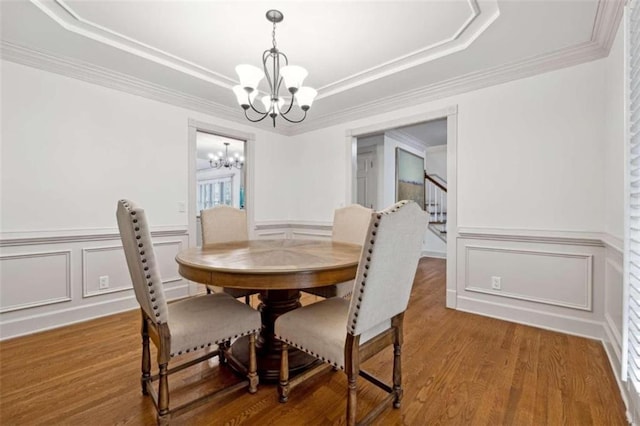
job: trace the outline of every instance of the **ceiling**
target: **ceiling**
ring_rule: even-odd
[[[623,0],[571,0],[335,1],[200,1],[22,0],[0,2],[3,58],[216,115],[223,118],[248,124],[229,87],[238,83],[233,67],[241,62],[260,66],[262,51],[271,47],[272,24],[265,19],[267,9],[280,9],[285,20],[276,27],[277,47],[287,55],[291,64],[304,66],[310,73],[305,83],[320,92],[306,120],[295,126],[278,119],[276,132],[294,134],[402,107],[606,56],[622,14]],[[266,121],[255,125],[270,129]]]

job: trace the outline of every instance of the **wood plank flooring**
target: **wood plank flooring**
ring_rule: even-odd
[[[420,264],[405,322],[405,343],[403,347],[403,377],[404,397],[401,409],[387,409],[375,422],[380,425],[626,425],[625,409],[604,350],[600,342],[451,310],[445,308],[445,260],[423,259]],[[141,395],[139,382],[140,358],[139,312],[133,311],[0,343],[0,425],[149,425],[155,423],[155,412],[150,399]],[[346,381],[343,372],[329,372],[294,389],[287,404],[278,404],[275,385],[262,385],[254,396],[240,391],[218,405],[206,404],[173,418],[171,424],[184,425],[313,425],[344,424]],[[237,380],[226,368],[218,368],[216,359],[170,377],[172,404],[217,386]],[[358,399],[360,416],[385,394],[360,379]],[[385,378],[391,377],[391,349],[365,362],[363,368]]]

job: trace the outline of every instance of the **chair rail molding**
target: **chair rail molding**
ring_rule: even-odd
[[[29,245],[38,245],[81,242],[86,241],[115,240],[120,238],[117,228],[87,228],[83,229],[63,230],[44,230],[5,232],[0,233],[0,247],[7,247]],[[152,228],[151,233],[152,237],[174,237],[187,235],[187,227],[184,225],[170,225],[168,226],[157,226]]]

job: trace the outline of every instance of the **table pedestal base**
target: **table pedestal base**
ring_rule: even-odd
[[[256,343],[258,372],[260,380],[268,382],[277,382],[279,378],[281,351],[282,343],[274,336],[274,323],[279,316],[301,306],[299,302],[300,294],[299,290],[270,290],[261,292],[260,297],[261,303],[258,308],[262,318],[262,327]],[[290,346],[289,351],[289,367],[291,377],[307,369],[319,361],[315,358]],[[248,365],[248,336],[235,340],[231,348],[232,355],[245,365]]]

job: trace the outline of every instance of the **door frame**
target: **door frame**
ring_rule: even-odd
[[[443,118],[447,118],[447,224],[446,294],[446,307],[455,309],[457,304],[457,242],[458,238],[457,215],[457,126],[458,105],[453,105],[448,107],[388,121],[357,128],[347,129],[345,133],[346,139],[345,145],[347,162],[346,167],[346,184],[345,200],[349,203],[355,203],[357,199],[357,184],[356,180],[357,166],[357,138],[385,132],[393,129]]]
[[[192,211],[196,203],[196,164],[197,132],[199,131],[239,140],[245,141],[245,209],[247,213],[248,230],[250,238],[252,237],[255,221],[254,206],[254,186],[255,134],[240,131],[235,129],[224,127],[192,119],[188,119],[188,165],[187,169],[188,177],[188,204],[186,210],[188,218],[187,227],[189,247],[195,247],[197,239],[196,233],[197,229],[196,219],[197,213]],[[190,283],[189,288],[189,294],[192,295],[199,293],[203,286],[194,283]]]

